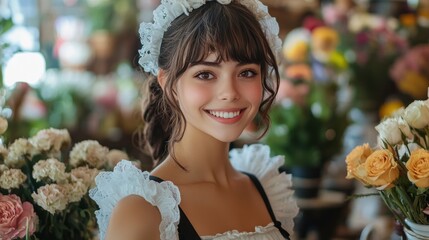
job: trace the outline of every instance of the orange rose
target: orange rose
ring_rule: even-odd
[[[425,188],[429,187],[429,151],[422,149],[417,149],[412,152],[409,159],[406,164],[406,169],[407,167],[408,171],[407,175],[410,181],[414,183],[417,187]]]
[[[398,165],[394,158],[394,156],[391,151],[384,149],[380,150],[376,150],[366,159],[365,163],[358,168],[357,175],[369,184],[384,189],[384,188],[393,186],[393,182],[399,177],[399,172]]]
[[[360,146],[355,147],[347,156],[345,162],[346,160],[347,168],[347,174],[346,178],[348,179],[357,178],[357,171],[358,167],[364,163],[365,163],[366,159],[371,155],[373,151],[372,150],[367,143]],[[358,178],[358,180],[362,181],[362,179]]]

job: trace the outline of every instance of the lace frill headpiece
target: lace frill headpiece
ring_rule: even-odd
[[[139,63],[144,69],[144,71],[152,74],[156,76],[158,73],[158,61],[162,40],[164,33],[168,28],[173,20],[183,14],[189,15],[190,12],[202,6],[208,1],[216,1],[214,0],[161,0],[161,4],[153,11],[153,22],[149,23],[145,22],[141,23],[139,31],[141,40],[142,47],[139,51],[140,56]],[[279,33],[279,26],[275,18],[270,16],[268,12],[268,8],[258,0],[216,0],[218,3],[226,5],[231,3],[232,1],[236,1],[243,5],[255,14],[264,32],[271,49],[279,61],[280,58],[280,52],[282,44],[281,40],[278,35]]]

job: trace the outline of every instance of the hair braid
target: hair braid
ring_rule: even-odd
[[[145,99],[142,103],[142,107],[143,111],[142,115],[144,123],[144,140],[146,144],[148,144],[149,149],[152,156],[155,161],[159,161],[163,159],[168,152],[168,142],[171,136],[171,131],[169,127],[169,119],[165,116],[168,116],[170,111],[168,105],[163,103],[163,91],[156,78],[152,76],[147,79],[146,85],[144,91],[145,95]]]

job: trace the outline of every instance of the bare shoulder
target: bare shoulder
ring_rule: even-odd
[[[135,195],[130,195],[120,200],[112,213],[106,235],[106,240],[142,240],[140,239],[157,240],[160,238],[159,226],[161,221],[161,216],[157,207],[153,206],[142,197]]]

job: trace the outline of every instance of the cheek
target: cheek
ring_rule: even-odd
[[[207,102],[211,95],[210,90],[209,92],[206,88],[199,86],[189,85],[182,88],[184,90],[180,92],[179,99],[181,103],[181,104],[185,104],[187,106],[195,106],[200,107],[202,103],[203,104]]]
[[[253,103],[254,104],[260,104],[262,100],[263,92],[262,84],[260,83],[258,84],[252,84],[248,85],[244,88],[245,90],[243,93],[249,101]]]

